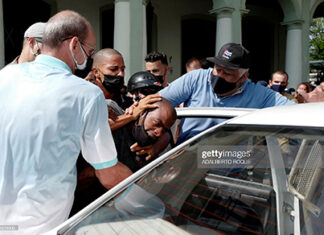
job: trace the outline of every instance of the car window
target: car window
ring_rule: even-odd
[[[302,146],[305,141],[311,146],[317,141],[323,142],[324,136],[324,129],[314,128],[268,127],[259,126],[227,125],[210,131],[199,138],[193,140],[168,158],[165,162],[143,176],[135,183],[131,185],[117,198],[110,200],[70,230],[67,234],[82,234],[86,232],[93,231],[115,234],[126,233],[134,233],[140,231],[159,231],[163,228],[164,233],[195,233],[210,234],[214,233],[225,234],[261,234],[265,233],[276,234],[278,226],[277,219],[276,193],[274,189],[274,185],[271,162],[269,156],[275,157],[276,162],[282,161],[282,165],[288,177]],[[280,152],[273,154],[268,142],[268,136],[273,137]],[[324,198],[320,190],[317,196],[320,203]],[[301,216],[304,220],[303,205],[304,201],[301,201]],[[302,221],[301,229],[305,229],[306,222]],[[322,222],[317,222],[322,226]]]

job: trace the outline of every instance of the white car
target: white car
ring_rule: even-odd
[[[179,117],[212,118],[226,118],[235,117],[209,129],[190,139],[161,156],[122,182],[65,222],[47,234],[205,234],[324,234],[324,198],[323,192],[324,140],[324,103],[311,103],[269,108],[260,110],[202,108],[177,110]]]

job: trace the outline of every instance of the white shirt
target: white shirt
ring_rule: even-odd
[[[108,123],[108,114],[103,94],[98,87],[73,75],[69,67],[62,61],[56,58],[44,55],[39,55],[34,62],[8,66],[0,71],[0,225],[18,225],[18,231],[7,231],[8,234],[38,234],[50,230],[64,221],[68,216],[73,202],[76,183],[76,161],[81,149],[84,157],[94,168],[99,169],[113,166],[117,163],[116,150]],[[1,235],[6,232],[2,230]]]

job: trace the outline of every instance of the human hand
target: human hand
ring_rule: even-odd
[[[294,96],[294,97],[297,101],[299,103],[305,103],[305,98],[303,97],[304,96],[299,93],[297,91]]]
[[[324,100],[324,86],[318,85],[312,92],[306,93],[300,93],[304,99],[305,101],[305,103],[318,102],[323,102]]]
[[[145,158],[147,161],[151,159],[151,158],[156,156],[156,153],[154,149],[153,145],[145,146],[143,147],[138,145],[137,141],[136,143],[131,146],[130,149],[131,151],[136,153],[137,157],[138,156],[145,154],[147,154],[149,155]]]
[[[155,104],[151,104],[162,100],[162,98],[160,94],[151,94],[153,95],[149,95],[132,105],[127,112],[128,114],[133,116],[134,120],[136,120],[140,114],[142,112],[147,109],[153,109],[157,107]]]
[[[96,78],[92,71],[91,70],[85,78],[85,80],[90,82],[94,84],[95,84],[96,80]]]

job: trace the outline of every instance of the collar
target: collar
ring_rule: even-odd
[[[72,73],[71,69],[70,69],[66,63],[59,59],[55,57],[47,55],[41,54],[36,57],[35,62],[36,63],[42,64],[53,68],[59,69],[63,71],[66,71]]]

